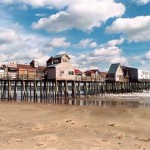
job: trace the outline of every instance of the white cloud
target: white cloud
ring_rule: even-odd
[[[149,51],[144,54],[144,58],[142,59],[150,60],[150,51]]]
[[[0,58],[1,62],[6,62],[13,61],[22,62],[26,63],[31,61],[31,60],[35,59],[40,61],[40,63],[45,64],[46,59],[44,62],[41,62],[42,58],[48,58],[48,50],[46,53],[45,49],[48,49],[48,47],[44,46],[48,43],[49,39],[47,38],[42,36],[36,35],[31,34],[22,32],[19,29],[19,31],[14,28],[13,29],[9,28],[0,28],[0,33],[1,31],[0,38],[0,49],[1,53]],[[49,52],[50,50],[51,52],[51,47],[49,47]]]
[[[66,38],[64,37],[60,37],[62,38],[55,38],[50,41],[48,45],[50,45],[52,47],[69,47],[70,46],[70,42],[66,42]]]
[[[46,14],[42,14],[39,13],[37,14],[34,15],[38,17],[42,17],[46,16]]]
[[[122,44],[124,42],[124,38],[119,38],[121,39],[117,39],[109,41],[108,41],[106,45],[109,46],[114,46]]]
[[[106,31],[109,33],[122,33],[126,35],[129,42],[133,41],[136,42],[150,41],[150,16],[137,16],[139,17],[131,18],[118,18],[118,19],[114,21],[112,25],[106,28]]]
[[[91,39],[84,39],[80,41],[78,45],[78,46],[85,47],[83,48],[89,47],[93,48],[97,47],[97,43],[95,42]]]
[[[125,8],[123,4],[114,2],[113,0],[100,0],[102,1],[96,0],[92,0],[92,2],[91,4],[91,0],[77,0],[67,1],[59,0],[59,5],[56,4],[58,3],[53,2],[54,7],[58,7],[65,8],[63,7],[67,5],[67,8],[64,10],[52,15],[47,18],[42,18],[37,22],[33,23],[32,26],[35,29],[44,29],[48,31],[49,32],[59,32],[67,30],[74,28],[85,31],[90,31],[95,27],[100,27],[102,23],[109,19],[109,18],[122,16],[124,14],[125,10]]]
[[[150,0],[133,0],[134,2],[140,5],[142,5],[146,4],[150,2]]]
[[[102,71],[103,70],[107,71],[109,70],[105,70],[109,68],[111,63],[120,63],[124,65],[128,64],[128,59],[123,56],[122,50],[115,46],[110,46],[106,48],[105,47],[99,48],[97,48],[88,53],[84,54],[82,53],[79,55],[71,55],[71,61],[73,65],[77,68],[82,69],[88,69],[92,66],[96,67],[92,69],[98,68]]]
[[[1,32],[0,37],[0,43],[13,43],[15,41],[20,39],[20,38],[15,31],[8,29],[5,30],[1,29],[0,30],[0,34]]]
[[[68,54],[66,50],[62,50],[58,52],[57,55],[64,54]]]
[[[94,58],[96,61],[96,59],[100,61],[98,62],[104,62],[102,63],[106,62],[109,63],[107,62],[112,63],[120,63],[124,64],[127,63],[127,59],[126,58],[121,56],[122,52],[122,50],[115,46],[111,47],[103,48],[95,49],[92,53],[91,51],[90,56]]]

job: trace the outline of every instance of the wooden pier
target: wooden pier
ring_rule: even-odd
[[[23,102],[44,103],[65,104],[77,104],[79,99],[82,97],[101,96],[102,96],[106,94],[121,94],[125,93],[142,92],[145,90],[149,91],[150,89],[150,83],[148,82],[132,82],[134,83],[126,82],[111,82],[89,81],[80,81],[52,80],[4,80],[0,80],[0,100],[3,101],[18,101]]]

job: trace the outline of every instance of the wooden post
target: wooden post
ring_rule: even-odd
[[[1,102],[3,99],[3,84],[4,86],[2,79],[1,81]]]
[[[80,99],[80,89],[81,91],[80,86],[80,81],[78,81],[78,96]]]
[[[72,105],[76,104],[75,103],[75,92],[76,94],[75,87],[75,81],[72,81]]]
[[[30,102],[32,102],[32,81],[30,81],[30,90],[29,88],[30,92]]]
[[[55,103],[57,103],[59,99],[58,96],[58,82],[59,81],[55,80]]]
[[[43,101],[43,96],[42,87],[42,83],[44,82],[40,81],[40,103],[44,102]]]
[[[65,81],[65,86],[64,84],[65,88],[65,104],[69,104],[69,100],[68,89],[68,83],[66,79]]]
[[[21,103],[23,100],[23,80],[19,81],[21,82]]]
[[[16,79],[14,82],[14,93],[13,98],[16,102],[17,98],[17,85],[18,81]]]

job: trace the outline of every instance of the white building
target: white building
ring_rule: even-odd
[[[150,79],[150,72],[149,71],[141,70],[138,69],[138,80],[149,79]]]
[[[122,68],[120,64],[121,63],[117,63],[115,64],[111,64],[111,65],[108,72],[108,81],[120,81],[118,82],[123,81],[124,81],[123,75],[124,73]]]

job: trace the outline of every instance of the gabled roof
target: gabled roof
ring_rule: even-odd
[[[66,56],[69,60],[70,58],[68,55],[64,54],[59,54],[61,55],[57,55],[53,57],[51,57],[46,61],[47,63],[52,61],[54,59],[63,58],[61,57]]]
[[[54,57],[51,57],[46,61],[48,63],[49,61],[50,63],[53,58]]]
[[[65,56],[69,59],[71,58],[67,55],[65,54],[61,54],[59,55],[55,55],[57,56],[53,57],[54,59],[57,58],[63,58],[61,57]]]
[[[74,69],[75,74],[82,74],[82,72],[78,69]]]
[[[90,72],[95,74],[97,71],[99,74],[99,70],[97,69],[94,69],[90,70]]]
[[[99,70],[98,69],[94,69],[92,70],[88,70],[84,72],[84,73],[88,75],[95,74],[97,71],[99,74]]]
[[[117,70],[120,65],[120,63],[115,63],[117,64],[111,64],[110,68],[109,69],[108,73],[116,73]]]

